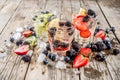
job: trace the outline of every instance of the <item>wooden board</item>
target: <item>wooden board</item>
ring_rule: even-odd
[[[119,36],[120,29],[120,25],[119,27],[120,21],[119,22],[120,16],[120,14],[119,16],[120,12],[120,8],[119,4],[120,6],[120,1],[118,0],[109,0],[111,1],[107,0],[97,0],[98,6],[100,7],[101,11],[103,14],[110,27],[112,27],[112,26],[116,28],[115,34],[117,39],[118,39],[118,40],[120,44],[120,34]]]
[[[46,0],[0,0],[0,48],[4,46],[4,44],[5,40],[9,40],[10,33],[14,31],[15,31],[16,27],[18,27],[23,26],[27,24],[30,25],[32,24],[31,19],[32,13],[36,10],[47,10],[52,12],[56,14],[59,18],[67,20],[72,20],[72,16],[73,16],[79,12],[79,8],[82,7],[94,9],[97,14],[97,18],[98,20],[101,24],[100,25],[103,29],[108,28],[111,26],[115,26],[119,26],[119,18],[120,18],[119,14],[120,10],[119,1],[117,0],[110,0],[112,1],[104,0],[94,0]],[[21,56],[19,56],[14,53],[14,49],[17,47],[15,45],[10,51],[8,56],[3,58],[0,58],[0,80],[80,80],[107,80],[120,80],[120,65],[118,65],[120,60],[120,55],[116,56],[110,55],[106,56],[106,61],[104,62],[98,62],[93,59],[92,59],[86,67],[80,69],[81,74],[79,75],[74,74],[73,69],[71,68],[65,70],[61,70],[57,69],[54,67],[47,66],[40,64],[39,65],[36,61],[38,57],[36,54],[36,50],[35,50],[31,63],[25,63],[21,60]],[[87,44],[93,40],[93,37],[88,38],[90,39],[85,40],[81,38],[80,38],[79,42]],[[119,33],[120,29],[118,27],[115,29],[117,29],[115,33],[119,39]],[[116,39],[115,40],[114,47],[116,46],[120,47]],[[116,16],[113,15],[116,14]],[[111,35],[113,35],[112,32]]]
[[[0,34],[2,30],[3,30],[10,19],[11,17],[12,19],[12,17],[19,5],[21,1],[22,0],[16,0],[18,1],[14,0],[8,0],[4,5],[4,6],[0,11],[0,23],[1,21],[0,26]],[[14,6],[13,7],[13,5],[14,5]]]
[[[29,1],[27,0],[23,0],[20,5],[21,6],[17,8],[16,12],[13,13],[15,13],[11,19],[6,26],[2,33],[0,37],[2,42],[0,43],[3,43],[5,39],[9,40],[10,33],[14,31],[16,31],[14,30],[18,27],[23,27],[23,26],[28,24],[28,26],[31,22],[31,17],[30,17],[33,10],[33,8],[37,7],[36,6],[36,4],[37,2],[33,0]],[[3,68],[1,68],[1,72],[0,79],[3,80],[23,80],[26,74],[27,66],[28,68],[28,63],[23,63],[25,62],[21,61],[21,57],[16,55],[16,54],[12,52],[12,53],[8,55],[10,56],[3,58],[7,61],[6,62],[1,59],[1,64],[3,64]],[[7,37],[5,37],[3,39],[3,35]],[[33,6],[30,5],[33,5],[34,3],[34,7]]]

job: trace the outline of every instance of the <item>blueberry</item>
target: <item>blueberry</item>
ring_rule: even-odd
[[[71,60],[75,60],[74,59],[77,55],[78,53],[73,49],[69,49],[71,50],[66,51],[66,56],[70,57]]]
[[[118,49],[113,49],[113,54],[116,55],[120,53],[120,50]]]
[[[32,36],[36,36],[36,34],[33,30],[32,35]]]
[[[70,45],[66,43],[61,43],[61,47],[66,48]]]
[[[67,31],[71,31],[72,30],[71,26],[70,28],[67,28]]]
[[[31,61],[31,57],[28,55],[23,55],[22,58],[23,61],[26,62],[30,62]]]
[[[89,9],[87,14],[94,17],[95,19],[96,15],[96,14],[93,10]]]
[[[101,52],[100,52],[96,54],[95,59],[99,61],[105,61],[105,58]]]
[[[91,48],[89,48],[93,51],[97,51],[98,49],[98,48],[95,44],[91,44]]]
[[[72,26],[70,25],[72,25],[70,21],[66,21],[65,26],[70,27]]]
[[[40,22],[44,22],[44,19],[41,19]]]
[[[107,33],[109,33],[110,31],[107,27],[105,31]]]
[[[45,51],[41,52],[47,56],[48,55],[48,51],[47,50],[43,50]]]
[[[116,32],[115,31],[115,27],[111,27],[110,31]]]
[[[23,43],[22,40],[18,40],[17,42],[16,40],[16,45],[18,46],[22,44]]]
[[[83,22],[88,22],[90,17],[88,15],[83,18]]]
[[[100,26],[99,26],[97,27],[96,27],[95,31],[97,31],[97,32],[101,30]]]
[[[55,47],[59,47],[61,44],[60,40],[54,40],[53,43],[54,48]]]
[[[109,50],[112,49],[112,45],[109,40],[105,40],[107,39],[103,40],[104,45],[105,44],[107,48],[105,48]]]
[[[74,32],[74,30],[70,30],[72,31],[68,32],[68,36],[69,34],[71,36]]]
[[[44,59],[46,60],[43,60],[43,62],[45,65],[48,64],[48,60]]]
[[[51,60],[54,61],[56,60],[56,55],[53,55]]]
[[[50,43],[48,43],[46,47],[46,48],[49,52],[51,50],[50,46]]]
[[[33,18],[31,19],[34,21],[37,19]]]
[[[84,47],[87,48],[91,48],[91,44],[88,44]]]
[[[48,11],[44,12],[47,14],[50,12]]]
[[[70,57],[66,56],[65,58],[64,56],[64,61],[68,63],[70,61]]]
[[[29,27],[30,32],[31,31],[34,31],[34,27]]]
[[[97,51],[102,51],[106,49],[106,48],[105,44],[101,41],[99,41],[95,44],[97,47]]]
[[[56,59],[56,55],[52,53],[49,53],[48,56],[48,58],[52,60],[53,61],[57,60]]]
[[[101,22],[97,22],[98,26],[100,23]]]
[[[12,42],[14,42],[14,38],[11,37],[10,40],[10,42],[14,43]]]
[[[73,49],[77,52],[78,52],[80,48],[80,44],[78,42],[74,41],[72,43],[72,49]]]
[[[54,37],[56,31],[56,27],[53,27],[48,30],[48,31],[51,37]]]

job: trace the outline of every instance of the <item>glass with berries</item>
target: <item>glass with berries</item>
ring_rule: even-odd
[[[54,51],[61,55],[65,55],[66,51],[70,49],[71,43],[73,41],[73,37],[75,28],[73,26],[70,21],[62,21],[56,20],[56,22],[51,25],[51,22],[48,26],[48,30],[47,28],[48,32],[49,40],[51,47],[52,51]]]

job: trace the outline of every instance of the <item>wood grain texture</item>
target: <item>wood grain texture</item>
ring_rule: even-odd
[[[12,17],[19,5],[21,1],[22,0],[8,0],[4,5],[2,9],[0,11],[0,35],[2,31],[5,27],[8,22]]]
[[[120,1],[118,0],[109,0],[111,1],[107,0],[97,0],[98,6],[100,7],[101,11],[103,14],[105,18],[109,25],[109,27],[115,27],[116,29],[116,30],[114,34],[115,34],[117,39],[118,39],[118,40],[120,44],[120,34],[119,36],[120,29],[120,25],[119,27],[120,21],[119,22],[120,16],[120,14],[119,16],[120,12],[120,8],[119,4],[120,6]]]
[[[93,9],[97,14],[97,19],[100,23],[100,25],[103,29],[108,28],[112,26],[115,26],[117,30],[116,31],[115,33],[118,38],[119,39],[120,39],[119,32],[120,31],[119,26],[120,21],[119,20],[120,17],[119,14],[120,11],[119,0],[109,0],[111,1],[105,0],[57,0],[9,0],[0,0],[0,48],[4,46],[4,44],[5,40],[9,41],[10,33],[14,31],[15,31],[16,27],[20,27],[26,25],[32,25],[31,19],[32,17],[32,13],[37,10],[47,10],[54,13],[58,17],[65,20],[69,20],[71,21],[74,16],[79,12],[80,7]],[[42,64],[38,64],[36,61],[38,57],[36,54],[36,48],[33,55],[31,63],[26,63],[22,61],[21,60],[21,56],[19,56],[14,53],[14,49],[17,47],[15,45],[10,51],[7,57],[1,58],[0,59],[0,80],[79,80],[79,76],[74,73],[72,68],[69,68],[65,70],[61,70],[54,68],[55,64],[54,62],[53,64],[54,66],[47,66]],[[80,80],[120,80],[120,64],[119,66],[120,60],[120,55],[116,56],[112,55],[108,55],[105,62],[100,62],[96,61],[92,58],[90,60],[88,65],[80,69]],[[79,38],[79,42],[86,44],[92,41],[93,41],[93,37],[91,37],[88,39]],[[116,47],[120,49],[120,44],[117,42],[116,38],[113,47]],[[91,31],[94,31],[93,27]],[[109,34],[113,36],[113,33]],[[110,53],[107,50],[106,53]]]

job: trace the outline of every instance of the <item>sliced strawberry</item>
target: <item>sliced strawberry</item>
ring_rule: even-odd
[[[89,30],[90,29],[88,29],[84,31],[80,31],[80,36],[84,38],[86,38],[90,37],[91,33]]]
[[[88,62],[88,58],[84,57],[82,57],[84,56],[80,54],[77,56],[76,57],[73,63],[73,68],[77,68],[85,66]]]
[[[80,51],[81,54],[87,57],[88,57],[91,52],[91,49],[89,48],[81,48]]]
[[[84,16],[78,16],[73,19],[73,23],[79,31],[83,31],[87,29],[88,22],[87,24],[87,22],[83,22],[83,20]]]
[[[24,45],[20,47],[15,50],[14,52],[19,55],[25,55],[29,50],[29,45]]]
[[[24,30],[23,35],[26,37],[30,37],[28,36],[32,35],[33,32],[29,30],[25,31]]]
[[[105,31],[101,30],[100,31],[96,33],[95,37],[99,38],[97,37],[100,37],[103,41],[106,37]]]
[[[58,47],[60,48],[54,48],[55,51],[64,51],[68,50],[68,46],[67,48],[62,48]]]

